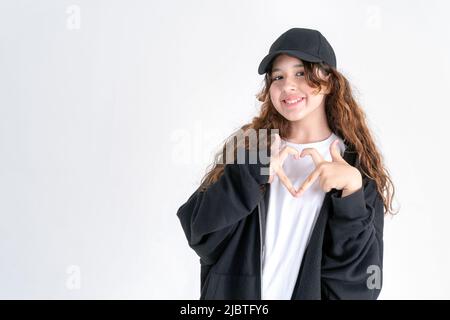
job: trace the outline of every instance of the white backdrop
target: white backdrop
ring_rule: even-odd
[[[447,146],[450,80],[450,24],[447,17],[450,7],[447,1],[284,1],[280,0],[224,1],[98,1],[35,1],[1,0],[0,8],[0,298],[63,299],[198,299],[200,292],[200,268],[198,258],[188,245],[176,215],[177,210],[195,190],[220,143],[233,131],[256,115],[259,104],[254,96],[262,86],[263,76],[257,75],[257,66],[277,36],[291,27],[317,28],[326,36],[336,51],[339,70],[349,78],[363,107],[396,186],[396,207],[400,207],[400,214],[385,221],[384,285],[379,299],[449,299],[449,210],[446,205],[449,151]]]

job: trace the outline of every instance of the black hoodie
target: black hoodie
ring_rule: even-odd
[[[244,299],[257,300],[261,299],[261,258],[270,188],[267,175],[262,175],[260,169],[264,167],[268,168],[269,164],[262,164],[259,158],[256,164],[237,164],[236,162],[225,165],[223,175],[205,191],[196,190],[178,210],[177,214],[190,246],[200,258],[201,270],[201,290],[200,299]],[[341,190],[333,189],[326,194],[309,242],[304,255],[291,299],[376,299],[380,293],[382,281],[384,211],[382,198],[377,191],[375,181],[363,175],[363,187],[346,197],[341,198]],[[350,164],[360,169],[358,158],[353,148],[347,148],[342,157]],[[249,155],[246,150],[247,160]]]

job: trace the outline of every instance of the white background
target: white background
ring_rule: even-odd
[[[447,16],[450,6],[447,1],[236,1],[97,1],[33,1],[1,0],[0,9],[0,298],[63,299],[198,299],[200,292],[200,266],[197,256],[188,246],[176,212],[197,187],[214,153],[228,135],[258,113],[258,105],[255,96],[262,86],[263,76],[257,75],[257,67],[275,39],[292,26],[319,29],[334,47],[339,69],[353,85],[396,186],[396,207],[401,207],[398,215],[385,221],[384,284],[380,299],[449,299],[450,243],[448,197],[448,135],[450,58],[450,24]]]

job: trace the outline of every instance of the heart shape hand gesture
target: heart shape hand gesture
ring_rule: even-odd
[[[301,153],[291,146],[284,146],[280,151],[281,139],[277,133],[271,147],[270,171],[269,184],[273,181],[275,174],[278,176],[281,182],[294,197],[300,197],[318,178],[320,187],[323,191],[328,192],[334,188],[342,191],[342,198],[348,195],[362,187],[362,176],[358,169],[348,164],[342,157],[337,146],[337,138],[330,146],[330,153],[333,161],[324,160],[323,158],[315,148],[304,148]],[[282,166],[285,160],[290,153],[297,160],[307,155],[311,156],[316,168],[305,180],[298,190],[295,189],[292,183],[285,173]]]

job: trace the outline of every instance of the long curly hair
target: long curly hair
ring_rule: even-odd
[[[358,156],[360,172],[376,182],[377,190],[383,200],[385,213],[396,214],[392,206],[395,189],[388,171],[384,165],[382,156],[377,149],[367,125],[365,113],[355,100],[348,80],[336,69],[326,64],[303,61],[305,78],[309,86],[320,92],[322,87],[327,88],[329,93],[325,97],[325,111],[328,124],[333,133],[342,138],[345,144],[351,146]],[[231,143],[234,154],[239,146],[235,141],[240,133],[251,128],[257,132],[261,129],[277,129],[281,138],[289,137],[291,128],[289,121],[276,110],[271,101],[269,90],[272,83],[271,64],[264,78],[264,85],[262,89],[255,97],[262,102],[259,115],[253,118],[251,122],[244,125],[229,136],[220,151],[215,154],[213,163],[207,168],[207,172],[202,179],[199,190],[203,192],[221,177],[224,171],[226,163],[227,148]],[[319,72],[330,76],[327,80],[319,77]],[[244,140],[245,148],[249,148],[248,141]],[[266,143],[270,147],[270,138]]]

